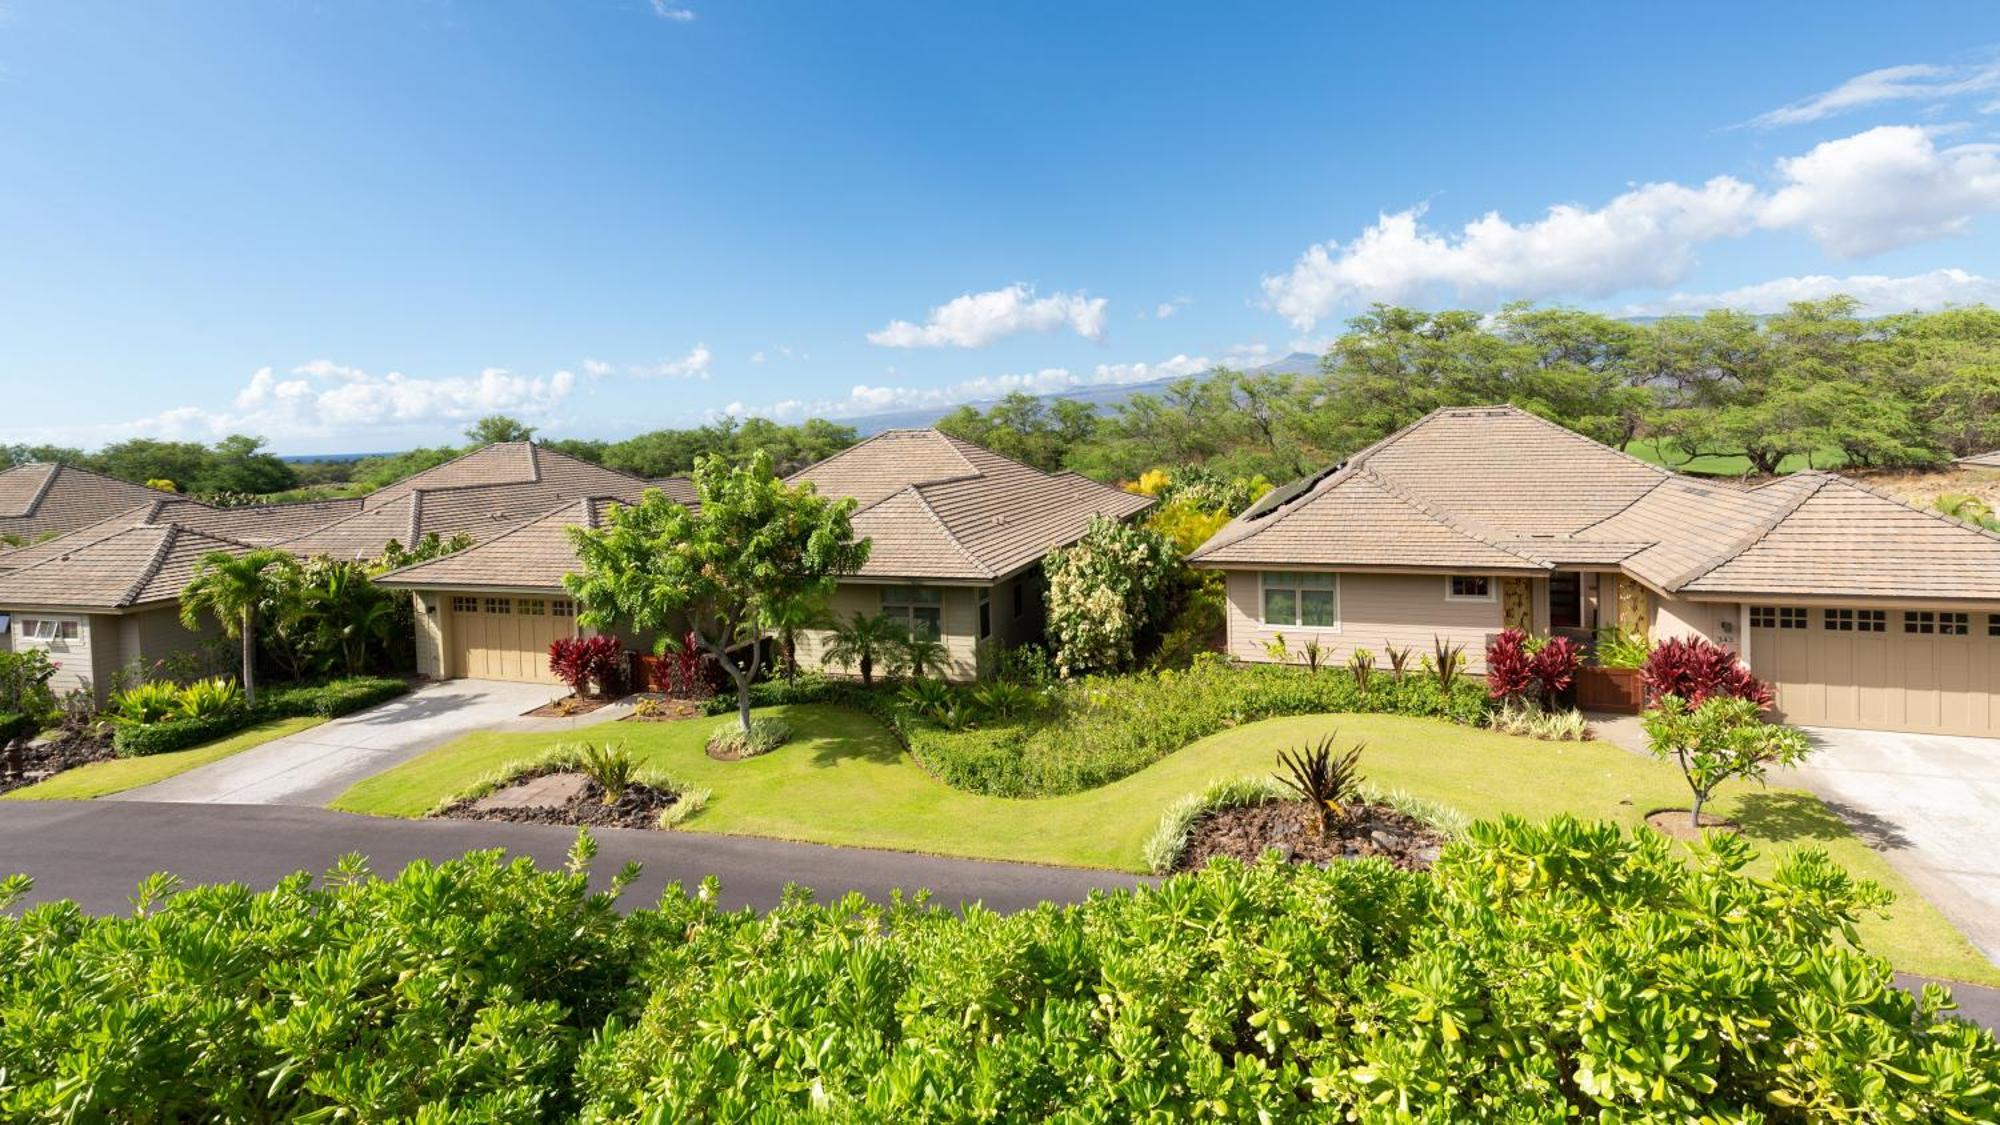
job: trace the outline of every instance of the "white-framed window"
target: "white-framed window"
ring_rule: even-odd
[[[1877,609],[1862,609],[1830,608],[1824,612],[1824,626],[1827,631],[1848,632],[1886,632],[1886,611]]]
[[[55,642],[75,642],[82,638],[82,622],[77,618],[25,617],[18,622],[19,637],[25,641],[45,644]]]
[[[1753,628],[1804,629],[1809,627],[1809,611],[1804,607],[1786,606],[1782,607],[1752,606],[1750,610],[1750,623]]]
[[[1452,575],[1446,579],[1446,601],[1491,602],[1495,600],[1493,580],[1490,576],[1476,575]]]
[[[983,639],[990,637],[992,629],[991,596],[991,590],[982,588],[977,593],[978,638]]]
[[[524,598],[516,600],[516,611],[519,615],[528,616],[543,616],[546,611],[546,602],[542,599],[534,599]]]
[[[1269,571],[1260,573],[1260,601],[1263,623],[1269,626],[1335,629],[1339,628],[1338,577],[1333,573]]]
[[[942,611],[943,589],[935,587],[907,586],[891,586],[882,588],[881,605],[883,614],[905,625],[913,635],[927,637],[934,640],[942,637]]]
[[[476,613],[479,609],[479,601],[476,596],[454,595],[451,600],[451,607],[455,613]]]
[[[549,611],[552,616],[567,618],[575,616],[575,603],[570,599],[564,598],[552,599],[549,605]]]
[[[503,597],[486,597],[484,601],[484,611],[489,614],[498,615],[508,615],[512,613],[513,607],[512,599]]]

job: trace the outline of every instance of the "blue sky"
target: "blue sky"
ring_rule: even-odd
[[[93,0],[0,0],[0,440],[95,444],[132,435],[204,438],[248,430],[287,452],[371,450],[454,439],[470,416],[503,409],[558,435],[614,437],[733,412],[839,416],[1256,362],[1320,344],[1373,299],[1486,308],[1515,297],[1643,314],[1729,301],[1754,308],[1847,287],[1881,310],[2000,298],[2000,19],[1989,4],[1863,5],[1529,5],[853,4],[670,0],[97,3]]]

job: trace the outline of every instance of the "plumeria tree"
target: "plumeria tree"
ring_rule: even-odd
[[[760,451],[746,463],[733,465],[719,455],[699,459],[692,475],[700,507],[694,511],[656,490],[648,490],[637,505],[612,507],[602,527],[568,529],[583,570],[565,577],[565,588],[581,602],[580,622],[606,630],[624,623],[667,639],[685,630],[697,646],[713,655],[737,686],[739,719],[745,733],[750,729],[750,688],[761,667],[761,641],[778,607],[831,596],[840,576],[857,571],[868,560],[869,542],[854,539],[851,519],[856,502],[823,498],[810,483],[789,487],[775,475],[770,455]]]
[[[1163,597],[1172,579],[1177,556],[1168,540],[1158,532],[1100,516],[1094,518],[1084,536],[1074,545],[1050,553],[1046,561],[1048,631],[1056,649],[1057,666],[1065,675],[1124,666],[1134,658],[1134,642],[1141,629],[1160,612]]]
[[[1763,722],[1757,701],[1725,695],[1712,696],[1697,706],[1674,694],[1661,697],[1641,718],[1653,755],[1676,764],[1682,771],[1693,795],[1691,824],[1698,829],[1703,808],[1719,786],[1732,779],[1762,780],[1770,766],[1791,766],[1808,756],[1811,746],[1803,732],[1783,725]]]

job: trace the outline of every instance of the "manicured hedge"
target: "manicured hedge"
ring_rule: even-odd
[[[15,739],[34,735],[40,728],[39,722],[31,716],[13,712],[0,712],[0,749],[4,749],[5,745]]]
[[[315,684],[287,685],[266,689],[260,694],[259,709],[270,717],[294,717],[313,716],[333,718],[378,705],[408,692],[409,684],[400,678],[357,676]]]
[[[263,689],[256,708],[202,719],[179,718],[150,724],[120,723],[113,735],[113,749],[120,757],[136,757],[178,751],[218,739],[266,719],[313,716],[331,718],[372,707],[409,691],[409,685],[402,679],[364,676],[339,679],[318,684],[295,684]]]
[[[545,872],[486,853],[377,880],[346,864],[318,887],[303,873],[262,894],[237,886],[142,890],[137,913],[90,919],[63,903],[0,918],[0,1120],[586,1120],[1121,1121],[1994,1120],[2000,1113],[2000,1046],[1987,1031],[1942,1016],[1942,992],[1900,993],[1885,963],[1851,950],[1842,932],[1883,897],[1804,849],[1756,879],[1740,839],[1687,854],[1657,834],[1563,821],[1475,825],[1424,875],[1369,859],[1322,869],[1223,864],[1149,888],[1010,916],[848,900],[821,906],[796,893],[769,915],[718,910],[712,885],[622,918],[581,868]]]
[[[1267,665],[1237,667],[1216,663],[1179,671],[1085,678],[1057,685],[1039,716],[949,732],[909,711],[894,692],[802,674],[795,682],[776,680],[754,685],[753,704],[833,702],[859,706],[887,722],[926,767],[951,786],[996,796],[1050,796],[1094,788],[1134,773],[1199,739],[1243,723],[1290,715],[1348,712],[1387,713],[1439,718],[1465,724],[1481,724],[1491,704],[1479,682],[1461,679],[1447,697],[1431,675],[1412,672],[1400,681],[1378,672],[1364,691],[1348,671]]]

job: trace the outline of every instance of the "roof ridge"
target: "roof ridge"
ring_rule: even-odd
[[[965,459],[964,454],[951,445],[952,437],[933,427],[913,427],[881,430],[825,458],[802,467],[783,479],[789,482],[807,473],[831,464],[881,440],[890,434],[929,434],[944,440],[947,447],[965,464],[968,471],[979,476],[978,470]]]
[[[408,525],[407,545],[415,548],[422,526],[422,513],[425,490],[420,488],[412,491]]]
[[[950,528],[932,506],[919,485],[912,483],[893,495],[909,492],[955,550],[986,578],[998,577],[996,572],[972,553]]]
[[[1827,483],[1839,483],[1888,501],[1909,510],[1942,522],[1966,529],[2000,541],[2000,533],[1979,524],[1932,509],[1921,508],[1902,498],[1857,479],[1832,471],[1815,471],[1829,478]]]
[[[457,559],[532,528],[567,508],[582,504],[585,519],[590,527],[599,526],[594,511],[594,501],[601,499],[629,503],[622,497],[609,494],[568,498],[521,521],[501,532],[461,550],[406,565],[375,576],[377,582],[450,560]]]
[[[113,605],[122,607],[132,604],[139,591],[157,575],[177,538],[185,530],[179,524],[167,523],[159,526],[163,532],[151,558],[134,582],[130,583],[124,593],[114,600]]]
[[[1750,531],[1710,559],[1661,583],[1666,592],[1675,592],[1726,564],[1759,543],[1810,499],[1818,494],[1833,479],[1830,475],[1814,473],[1818,478],[1811,487],[1801,491],[1799,495],[1790,499]]]
[[[24,517],[33,517],[54,486],[56,480],[66,467],[62,462],[52,462],[49,471],[44,474],[43,480],[30,500],[24,512]]]
[[[1409,492],[1392,479],[1363,466],[1359,473],[1404,503],[1415,508],[1450,529],[1477,542],[1545,568],[1553,569],[1554,564],[1546,559],[1531,555],[1508,545],[1496,535],[1497,529],[1487,529],[1476,523],[1438,508]]]
[[[1319,477],[1307,488],[1268,511],[1260,519],[1246,520],[1247,515],[1257,510],[1254,501],[1187,556],[1187,561],[1196,561],[1215,550],[1243,543],[1276,527],[1321,496],[1362,471],[1361,467],[1351,458],[1316,474],[1308,474],[1297,479],[1305,480],[1315,475]],[[1219,542],[1231,527],[1249,527],[1228,540]],[[1376,446],[1368,446],[1363,451],[1373,450]]]

